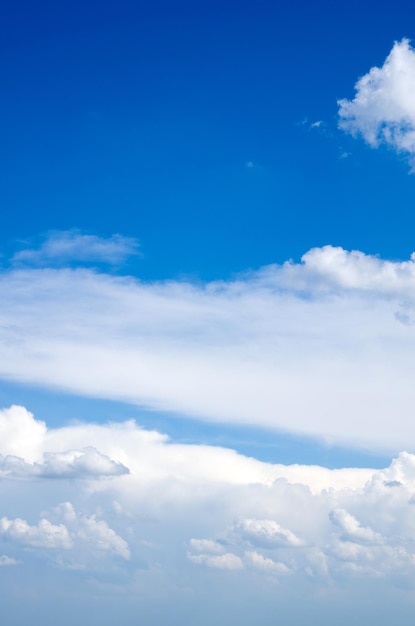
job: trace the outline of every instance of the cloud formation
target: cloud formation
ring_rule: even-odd
[[[22,269],[3,272],[0,276],[0,377],[94,397],[121,400],[148,408],[211,421],[245,424],[320,437],[349,444],[381,448],[396,454],[405,445],[415,446],[415,432],[411,408],[415,402],[415,387],[408,381],[415,364],[415,259],[395,262],[329,245],[308,251],[300,261],[268,266],[230,280],[199,284],[181,281],[143,283],[131,277],[117,277],[87,269]],[[33,450],[43,427],[30,425],[36,430],[30,434],[25,425],[27,451]],[[10,444],[4,454],[19,456]]]
[[[41,519],[37,526],[30,526],[25,520],[18,518],[10,521],[6,516],[0,519],[0,535],[21,544],[37,548],[62,548],[66,549],[71,547],[72,543],[65,525],[52,525],[48,519]]]
[[[42,461],[38,463],[28,463],[20,457],[8,455],[4,456],[0,455],[0,478],[17,478],[40,477],[58,479],[92,479],[113,477],[129,473],[128,469],[123,464],[115,462],[91,447],[81,450],[72,450],[56,453],[45,452]]]
[[[54,452],[45,450],[45,442],[47,438],[47,429],[45,423],[34,419],[33,415],[22,406],[13,406],[7,409],[0,410],[0,478],[31,478],[76,479],[92,479],[107,478],[128,474],[129,470],[122,463],[114,461],[91,446],[82,449],[68,450],[64,448]]]
[[[273,548],[278,547],[294,547],[302,545],[302,541],[293,533],[290,530],[283,528],[273,520],[244,519],[232,527],[232,532],[244,540],[257,547]]]
[[[372,67],[370,71],[357,81],[355,86],[356,94],[352,100],[343,99],[339,101],[340,128],[353,135],[361,135],[368,144],[374,148],[382,144],[386,144],[398,152],[409,156],[411,166],[415,167],[415,52],[407,38],[400,41],[396,42],[382,67]]]
[[[415,455],[401,452],[385,470],[350,468],[335,471],[320,467],[264,463],[222,447],[176,444],[160,433],[140,428],[134,421],[102,425],[83,423],[49,429],[21,406],[0,411],[0,424],[8,423],[8,437],[0,441],[0,455],[11,446],[25,463],[37,463],[48,455],[59,457],[63,450],[89,450],[93,442],[94,453],[130,468],[130,472],[102,481],[93,476],[79,482],[72,473],[63,481],[49,480],[32,472],[17,481],[4,474],[0,481],[0,566],[20,563],[21,581],[30,580],[31,588],[37,587],[31,573],[35,563],[39,578],[46,576],[60,586],[85,587],[88,594],[135,599],[157,606],[163,593],[187,603],[189,596],[201,599],[220,588],[225,595],[244,588],[252,600],[259,597],[274,606],[295,591],[297,596],[322,594],[335,602],[339,590],[364,590],[374,581],[384,580],[389,589],[401,587],[403,579],[408,589],[400,592],[403,598],[411,598],[415,567],[413,544],[415,476]],[[29,449],[22,423],[39,435],[35,445]]]
[[[55,507],[53,515],[63,519],[65,523],[53,524],[47,518],[42,518],[37,525],[30,525],[26,520],[18,518],[11,520],[6,517],[0,518],[0,536],[7,538],[10,542],[33,548],[70,550],[74,548],[76,543],[81,545],[77,549],[97,549],[104,552],[109,551],[117,554],[127,560],[131,557],[127,542],[115,533],[104,520],[97,520],[95,516],[77,515],[71,503],[67,502]]]

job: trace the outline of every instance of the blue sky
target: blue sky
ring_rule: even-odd
[[[62,4],[14,2],[1,9],[1,98],[0,385],[0,597],[7,626],[33,619],[47,624],[132,622],[139,611],[143,625],[190,623],[275,624],[275,610],[286,624],[320,623],[390,623],[390,613],[402,619],[413,613],[415,450],[413,371],[415,364],[415,242],[415,51],[412,46],[415,9],[406,2],[191,3],[91,2]]]
[[[308,248],[329,243],[395,258],[407,257],[412,252],[410,196],[413,182],[390,154],[374,154],[337,131],[337,98],[352,97],[355,80],[373,65],[382,63],[394,40],[407,36],[414,12],[408,3],[393,5],[365,4],[311,3],[223,3],[159,3],[150,8],[143,3],[73,3],[61,7],[16,2],[6,7],[2,33],[4,97],[2,105],[3,135],[1,202],[7,209],[2,230],[5,244],[50,230],[72,228],[107,236],[115,232],[139,237],[144,255],[135,272],[148,279],[189,275],[208,280],[289,258],[298,259]],[[307,118],[310,124],[323,119],[325,132],[300,123]],[[341,154],[351,152],[351,159],[338,159]]]

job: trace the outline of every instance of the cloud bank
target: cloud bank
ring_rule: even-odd
[[[299,264],[289,261],[281,265],[271,265],[226,281],[196,284],[184,281],[142,282],[129,276],[115,276],[88,269],[14,269],[0,274],[0,377],[98,398],[112,399],[204,420],[251,425],[387,450],[394,454],[404,447],[415,445],[415,430],[411,408],[415,403],[415,389],[410,375],[415,366],[415,259],[395,262],[337,247],[327,246],[308,251]],[[39,425],[25,438],[27,451],[34,447],[43,428]],[[17,455],[10,445],[7,454]]]
[[[415,51],[411,46],[408,38],[395,43],[382,67],[372,67],[370,71],[357,81],[355,86],[356,94],[352,100],[343,99],[339,101],[340,128],[353,135],[361,135],[368,144],[375,148],[382,144],[386,144],[399,153],[407,154],[413,169],[415,165]]]
[[[7,440],[0,439],[0,453],[5,457],[11,446],[27,465],[36,459],[60,457],[65,449],[89,450],[93,441],[98,459],[106,458],[131,469],[128,474],[114,473],[111,479],[101,480],[99,474],[90,474],[80,481],[76,475],[69,475],[65,481],[50,480],[46,474],[2,475],[0,489],[0,566],[19,565],[20,581],[28,580],[28,593],[33,593],[45,576],[78,594],[85,585],[88,598],[100,597],[100,604],[121,596],[128,602],[137,602],[142,609],[164,603],[169,594],[176,599],[175,610],[196,598],[201,608],[218,588],[231,597],[233,589],[274,608],[290,597],[322,597],[322,607],[339,601],[339,593],[356,595],[357,590],[369,590],[372,581],[384,581],[389,589],[398,589],[403,603],[411,601],[415,568],[413,529],[415,521],[415,455],[401,452],[385,470],[357,469],[329,470],[325,468],[264,463],[227,449],[209,446],[176,444],[160,433],[141,429],[133,422],[100,425],[84,423],[49,429],[21,406],[0,411],[0,426],[9,433]],[[34,445],[29,450],[23,423],[40,433]],[[5,602],[9,588],[6,579],[0,597]],[[34,565],[38,576],[30,578]]]

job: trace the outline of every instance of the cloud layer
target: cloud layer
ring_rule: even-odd
[[[412,168],[415,164],[415,110],[414,106],[415,96],[415,52],[406,38],[401,41],[396,42],[382,67],[373,67],[370,71],[357,81],[355,86],[356,94],[353,100],[341,99],[339,103],[340,128],[354,135],[361,135],[370,146],[376,147],[383,143],[388,145],[397,152],[409,155]]]
[[[406,445],[415,446],[415,431],[411,407],[415,404],[415,390],[410,377],[415,365],[415,259],[395,263],[359,252],[329,246],[309,250],[300,261],[268,266],[232,280],[200,284],[178,281],[144,283],[131,277],[117,277],[87,269],[32,269],[5,271],[0,276],[0,377],[60,389],[93,397],[114,399],[199,419],[257,426],[327,438],[342,442],[386,449],[394,453]],[[27,450],[34,446],[41,427],[26,437]],[[8,455],[16,454],[10,446]]]
[[[89,598],[97,594],[139,602],[142,609],[171,595],[177,599],[174,610],[196,598],[202,607],[217,587],[230,597],[234,588],[273,607],[291,597],[322,596],[324,608],[342,594],[370,588],[371,581],[385,581],[389,589],[401,588],[403,579],[408,591],[400,591],[402,602],[410,601],[415,570],[413,531],[415,520],[415,455],[401,453],[385,470],[359,469],[329,470],[321,467],[291,466],[259,462],[228,449],[208,446],[175,444],[158,432],[143,430],[133,422],[101,425],[83,423],[49,430],[21,406],[0,411],[0,427],[10,434],[5,442],[0,438],[0,453],[5,457],[11,445],[27,465],[35,459],[62,457],[66,449],[89,450],[92,442],[98,459],[105,458],[130,469],[128,474],[115,473],[110,480],[100,480],[99,474],[89,474],[80,481],[72,474],[62,481],[50,480],[46,474],[2,475],[0,483],[0,566],[18,565],[22,582],[35,564],[40,582],[47,573],[78,593],[84,584]],[[28,449],[24,425],[40,433],[34,446]],[[0,593],[0,598],[6,600],[7,584]],[[36,580],[30,580],[29,589],[36,589]]]

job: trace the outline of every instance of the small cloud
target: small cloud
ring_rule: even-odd
[[[195,552],[216,553],[221,553],[223,550],[223,546],[216,541],[207,539],[191,539],[189,543],[191,547]]]
[[[4,555],[0,556],[0,567],[4,567],[17,565],[21,563],[21,562],[11,557],[5,556],[7,555]]]
[[[303,542],[291,531],[282,527],[273,520],[263,519],[243,519],[232,527],[231,532],[243,540],[246,541],[252,545],[266,548],[287,547],[287,546],[294,547],[302,546]]]
[[[355,86],[356,95],[352,100],[342,99],[338,101],[339,109],[339,128],[355,137],[360,135],[373,149],[383,144],[387,145],[398,153],[405,154],[409,157],[409,161],[415,172],[415,50],[410,46],[408,38],[400,41],[396,42],[382,67],[372,67],[368,73],[358,80]]]
[[[0,518],[0,535],[18,544],[32,547],[53,549],[58,548],[68,549],[72,547],[72,540],[66,527],[61,524],[55,525],[46,519],[41,519],[36,527],[31,525],[25,520],[18,518],[11,520],[6,517]]]
[[[222,555],[216,556],[201,554],[196,555],[188,554],[188,559],[196,564],[201,564],[211,568],[226,570],[239,570],[244,568],[244,565],[240,557],[232,553],[227,553]]]
[[[42,266],[49,265],[59,265],[72,262],[88,264],[93,263],[103,263],[111,265],[118,265],[124,263],[128,257],[138,254],[139,245],[137,239],[116,234],[107,238],[91,235],[82,234],[76,230],[51,232],[38,248],[27,248],[15,253],[12,259],[12,264],[26,264]]]
[[[245,551],[245,559],[253,568],[269,574],[284,575],[291,573],[291,570],[285,564],[281,562],[277,562],[271,559],[266,557],[260,553],[256,551]]]
[[[255,166],[254,162],[252,161],[247,161],[245,165],[248,168],[254,168]]]
[[[323,130],[326,128],[326,123],[322,120],[310,121],[308,117],[305,117],[300,121],[295,124],[299,126],[306,128],[308,130],[318,129]]]

